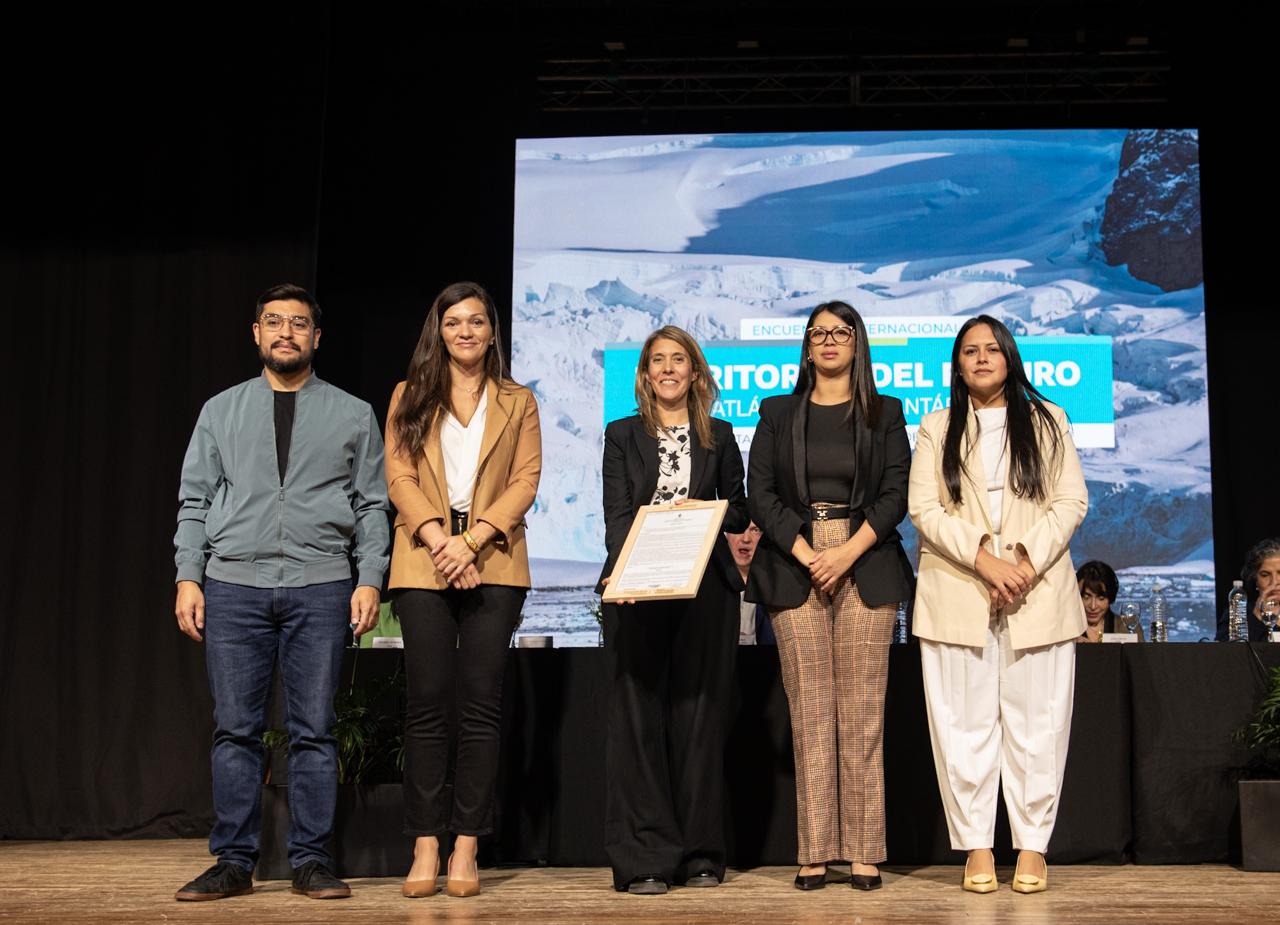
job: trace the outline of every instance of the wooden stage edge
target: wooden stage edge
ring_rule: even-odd
[[[801,893],[791,887],[795,867],[731,870],[725,884],[713,889],[677,889],[663,897],[638,897],[613,892],[608,870],[593,868],[502,868],[482,871],[482,895],[465,900],[443,895],[417,900],[402,899],[396,879],[356,879],[350,900],[318,901],[291,894],[287,881],[260,883],[253,895],[205,903],[177,903],[172,893],[211,863],[203,839],[93,842],[0,842],[0,922],[190,922],[213,923],[302,922],[367,923],[511,923],[598,922],[643,925],[758,922],[774,925],[908,923],[1098,923],[1142,922],[1151,925],[1187,923],[1271,924],[1280,919],[1280,873],[1250,873],[1225,865],[1177,866],[1061,866],[1051,868],[1049,892],[1027,896],[1014,894],[1007,885],[1011,871],[1001,868],[999,892],[987,895],[966,894],[960,888],[960,867],[884,868],[885,888],[867,895],[833,882],[819,892]]]

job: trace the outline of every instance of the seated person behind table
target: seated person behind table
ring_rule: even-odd
[[[739,637],[739,645],[776,645],[776,639],[773,633],[767,610],[764,606],[744,601],[740,592],[740,611],[741,617]],[[739,534],[727,533],[724,534],[737,567],[745,584],[747,580],[750,566],[761,535],[761,529],[755,524],[750,522],[745,531]]]
[[[1249,641],[1267,641],[1268,628],[1260,621],[1261,602],[1266,599],[1280,598],[1280,536],[1260,540],[1248,551],[1241,569],[1241,575],[1248,598],[1248,615],[1247,624]],[[1216,641],[1227,641],[1228,611],[1225,606],[1218,615]]]
[[[1081,565],[1076,574],[1087,622],[1086,630],[1076,641],[1094,643],[1101,642],[1104,633],[1123,633],[1127,630],[1112,608],[1118,593],[1118,580],[1115,572],[1108,564],[1094,559]],[[1143,631],[1140,622],[1136,626],[1137,641],[1144,641]]]

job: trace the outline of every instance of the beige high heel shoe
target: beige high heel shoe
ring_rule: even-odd
[[[452,897],[461,898],[476,896],[481,892],[479,878],[473,881],[456,879],[452,877],[451,872],[448,871],[445,888],[446,894]],[[447,871],[451,868],[452,856],[451,854]]]
[[[1019,893],[1027,894],[1045,891],[1047,887],[1047,864],[1042,860],[1044,867],[1044,876],[1022,872],[1021,864],[1022,854],[1020,853],[1018,862],[1011,885],[1012,890]]]
[[[431,896],[438,892],[438,884],[439,857],[437,851],[436,868],[436,874],[431,879],[412,881],[407,879],[402,885],[402,896],[409,898],[423,898]]]
[[[994,873],[981,873],[970,875],[968,867],[968,858],[966,858],[962,887],[966,892],[985,893],[995,892],[999,886]]]

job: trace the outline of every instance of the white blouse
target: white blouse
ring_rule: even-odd
[[[441,439],[449,504],[452,509],[461,512],[470,511],[487,413],[487,388],[482,391],[479,403],[468,424],[464,427],[451,411],[447,413],[442,424]]]
[[[988,506],[992,521],[992,530],[998,534],[1001,530],[1003,493],[1008,470],[1007,435],[1007,407],[975,409],[980,427],[980,444],[986,481]]]

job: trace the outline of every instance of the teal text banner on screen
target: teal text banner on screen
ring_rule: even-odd
[[[1089,335],[1056,335],[1017,338],[1024,367],[1033,385],[1069,415],[1079,447],[1111,447],[1115,445],[1112,391],[1112,338]],[[717,341],[702,346],[721,392],[713,414],[733,424],[740,437],[749,437],[758,422],[759,403],[768,396],[792,392],[798,374],[800,351],[797,344],[762,341]],[[879,391],[902,399],[907,425],[913,430],[924,414],[949,406],[951,337],[918,337],[871,342],[873,370]],[[640,343],[606,344],[604,414],[606,422],[635,413],[634,383]]]

